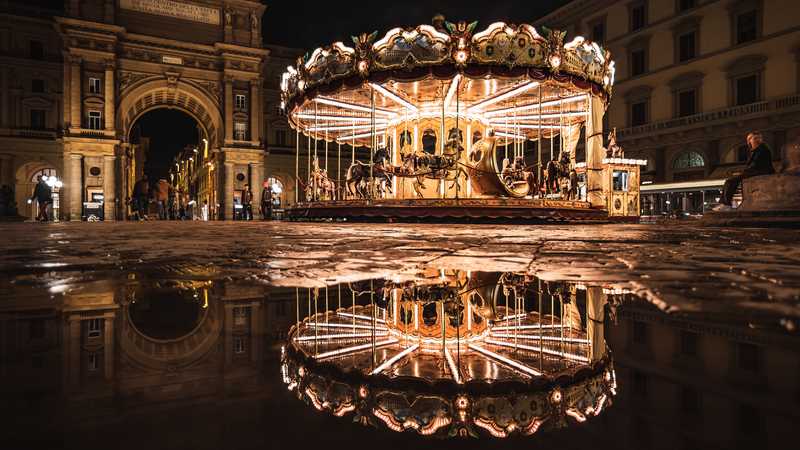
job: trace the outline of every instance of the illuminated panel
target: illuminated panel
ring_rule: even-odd
[[[333,357],[361,351],[371,349],[373,345],[371,342],[366,344],[358,345],[330,351],[319,354],[315,358],[319,360],[325,359]],[[399,341],[396,339],[387,339],[389,340],[382,341],[375,343],[375,348],[382,347],[393,344],[397,343]]]
[[[488,98],[468,108],[467,112],[473,113],[493,104],[503,101],[525,92],[538,86],[540,84],[535,81],[529,81],[521,85],[497,96]]]
[[[448,347],[445,347],[444,351],[445,355],[449,368],[454,380],[458,383],[462,383],[459,371],[455,363],[451,353]]]
[[[372,319],[374,318],[368,316],[356,314],[342,312],[338,312],[337,315],[350,318],[355,318],[370,321],[374,320]],[[375,318],[375,321],[379,323],[385,323],[387,322],[383,319],[379,318]]]
[[[530,329],[558,329],[562,328],[562,325],[552,324],[554,325],[545,324],[543,325],[538,324],[534,325],[522,325],[500,326],[492,327],[492,331],[512,330],[517,329],[517,330]]]
[[[581,362],[589,362],[589,358],[582,356],[564,352],[560,352],[535,346],[527,346],[529,345],[511,343],[492,339],[487,339],[485,342],[489,344],[526,350],[541,352],[549,355],[563,357],[567,359],[570,359]]]
[[[508,358],[479,346],[474,344],[469,344],[468,347],[473,350],[495,360],[521,371],[532,376],[541,376],[542,373],[519,362]]]
[[[376,83],[370,83],[370,86],[375,90],[381,93],[385,97],[403,106],[414,113],[418,112],[418,108],[414,105],[382,86]]]
[[[373,112],[371,108],[367,106],[355,104],[344,102],[337,100],[324,97],[318,97],[313,99],[313,101],[319,103],[339,107],[356,111],[360,111],[369,113]],[[376,115],[381,115],[388,116],[392,117],[396,115],[395,113],[390,111],[377,108],[374,109]]]
[[[488,117],[522,111],[539,109],[540,105],[539,103],[535,103],[535,104],[491,110],[484,113],[485,116]],[[561,99],[547,101],[541,103],[541,107],[545,107],[571,103],[588,99],[586,94],[581,94],[576,96],[568,97]]]
[[[327,328],[351,328],[366,329],[371,330],[374,328],[370,325],[360,325],[337,323],[313,323],[309,324],[310,327]],[[385,327],[377,327],[376,325],[375,330],[389,330]]]
[[[571,338],[563,338],[555,336],[546,336],[523,334],[518,335],[506,333],[492,333],[492,337],[503,338],[514,338],[524,340],[532,340],[553,341],[571,343],[585,344],[589,344],[591,342],[587,339]]]
[[[322,122],[329,121],[327,122],[371,123],[371,118],[361,116],[357,117],[353,116],[342,116],[318,115],[306,113],[298,113],[293,116],[300,119],[309,119],[313,120],[315,119]],[[374,120],[378,123],[387,123],[387,118],[377,118]]]
[[[345,333],[343,334],[331,334],[312,336],[304,336],[295,338],[295,341],[300,342],[319,340],[344,340],[349,339],[368,338],[372,337],[372,333],[358,333],[352,334]],[[381,331],[375,335],[382,336],[387,336],[389,331]]]
[[[417,349],[420,346],[417,344],[411,345],[413,346],[407,348],[393,357],[387,360],[371,372],[371,376],[377,374],[387,369]]]
[[[450,105],[460,83],[461,79],[461,74],[456,74],[451,82],[446,95],[444,104],[446,109]]]

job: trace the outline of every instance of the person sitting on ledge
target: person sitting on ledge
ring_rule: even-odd
[[[756,176],[776,173],[772,163],[771,151],[768,145],[764,143],[762,134],[758,131],[754,131],[747,134],[746,140],[751,152],[745,167],[743,171],[727,179],[724,184],[722,197],[718,206],[713,210],[718,211],[730,210],[732,207],[732,199],[736,191],[744,179]]]

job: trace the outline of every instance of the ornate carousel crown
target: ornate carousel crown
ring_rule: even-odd
[[[542,27],[542,34],[530,24],[513,25],[500,22],[494,23],[481,32],[473,33],[478,22],[445,23],[446,30],[440,31],[430,25],[421,25],[411,29],[394,28],[377,40],[377,32],[352,37],[354,48],[337,42],[299,58],[295,66],[288,67],[281,80],[282,106],[289,112],[313,91],[331,92],[345,85],[352,86],[365,80],[406,79],[418,79],[428,74],[444,78],[460,72],[472,77],[480,77],[492,74],[500,76],[517,76],[527,71],[538,78],[549,77],[560,83],[571,83],[576,87],[587,90],[608,100],[613,90],[615,68],[609,51],[580,36],[564,44],[565,32]]]

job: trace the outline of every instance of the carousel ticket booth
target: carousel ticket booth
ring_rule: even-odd
[[[606,194],[608,215],[614,217],[630,217],[638,219],[640,212],[640,167],[647,164],[646,160],[641,160],[621,158],[608,158],[603,160],[603,181]]]

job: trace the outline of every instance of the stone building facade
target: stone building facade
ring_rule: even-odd
[[[111,0],[87,2],[68,0],[62,10],[49,11],[7,2],[0,3],[0,97],[3,109],[0,118],[0,184],[13,188],[19,214],[30,215],[25,202],[38,172],[47,170],[65,182],[59,193],[60,216],[67,220],[81,220],[84,201],[102,197],[106,221],[125,218],[132,181],[128,174],[133,151],[130,138],[133,125],[143,114],[158,108],[176,108],[196,119],[208,144],[207,168],[214,167],[212,184],[221,219],[233,217],[234,189],[248,181],[256,185],[264,176],[265,147],[264,66],[269,52],[262,46],[261,21],[265,8],[260,2],[241,0]],[[261,191],[253,190],[257,202]]]
[[[580,35],[601,43],[611,51],[617,67],[614,97],[606,114],[607,125],[617,128],[619,140],[628,156],[649,160],[641,178],[651,192],[659,192],[659,185],[671,188],[696,185],[721,186],[721,180],[742,167],[747,157],[745,135],[748,130],[761,130],[780,166],[784,144],[800,135],[800,26],[800,8],[789,8],[780,0],[574,0],[535,23],[568,30],[568,35]],[[684,207],[701,211],[705,206],[684,196]]]

